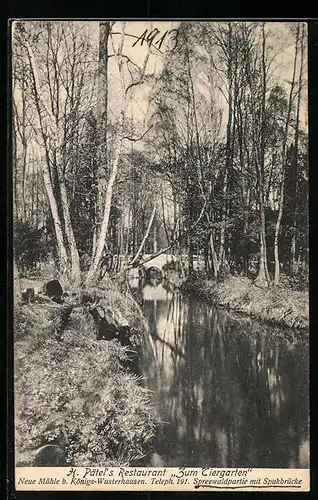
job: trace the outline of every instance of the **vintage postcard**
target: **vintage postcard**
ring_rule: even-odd
[[[309,437],[309,388],[307,23],[302,21],[167,21],[26,19],[12,21],[12,169],[14,276],[14,465],[16,490],[96,491],[116,490],[173,491],[308,491],[310,487]]]

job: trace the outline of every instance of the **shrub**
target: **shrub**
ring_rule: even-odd
[[[29,223],[19,221],[14,223],[14,247],[18,268],[23,271],[28,270],[32,270],[37,262],[44,261],[50,256],[50,246],[45,239],[44,228],[37,229],[32,227]]]

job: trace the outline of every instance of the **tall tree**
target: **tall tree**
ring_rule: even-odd
[[[303,74],[304,70],[305,34],[305,24],[301,23],[301,33],[299,34],[300,40],[300,59],[298,79],[297,92],[296,118],[294,142],[295,143],[294,158],[294,165],[296,173],[295,178],[295,199],[298,200],[298,194],[299,162],[299,146],[300,124],[300,112],[304,78]],[[297,218],[298,206],[297,201],[294,205],[292,228],[291,247],[291,274],[297,274],[296,249]]]
[[[298,22],[295,39],[295,48],[292,78],[290,85],[289,95],[286,119],[284,127],[284,132],[281,155],[281,175],[280,188],[278,212],[277,220],[275,225],[274,246],[275,271],[274,280],[276,286],[279,282],[280,272],[279,245],[279,236],[281,228],[281,222],[283,213],[285,186],[285,181],[287,158],[287,149],[292,110],[296,81],[296,70],[299,51],[300,24]]]
[[[92,258],[95,255],[97,238],[102,221],[105,195],[107,186],[108,171],[107,164],[107,143],[108,121],[108,65],[109,53],[108,46],[112,23],[109,21],[99,21],[99,44],[98,67],[98,93],[96,110],[97,112],[97,122],[96,126],[97,136],[97,151],[98,155],[96,176],[95,181],[97,185],[97,201],[96,220],[92,221],[94,228],[94,235],[92,251]]]

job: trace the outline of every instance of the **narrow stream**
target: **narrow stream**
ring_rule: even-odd
[[[245,318],[237,318],[225,311],[205,304],[193,297],[183,296],[179,293],[167,291],[162,284],[155,286],[147,284],[141,290],[143,311],[148,321],[153,348],[144,350],[140,366],[146,385],[152,392],[159,422],[151,465],[156,466],[300,468],[309,466],[308,415],[309,395],[308,383],[309,359],[307,342],[292,342],[286,339],[282,330]]]

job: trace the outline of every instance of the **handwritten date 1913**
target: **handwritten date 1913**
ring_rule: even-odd
[[[132,45],[132,47],[136,46],[139,42],[142,47],[144,42],[148,44],[149,48],[152,45],[159,49],[164,48],[167,50],[175,50],[178,44],[178,37],[179,33],[177,29],[166,30],[160,37],[160,31],[156,28],[148,32],[148,28],[143,32]]]

